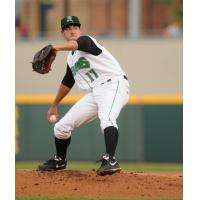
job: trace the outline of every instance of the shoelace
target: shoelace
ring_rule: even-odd
[[[109,161],[104,158],[102,158],[96,161],[98,164],[98,162],[102,162],[101,165],[102,166],[103,166]]]
[[[60,160],[60,158],[56,156],[55,156],[51,158],[50,159],[45,161],[45,162],[58,161]]]

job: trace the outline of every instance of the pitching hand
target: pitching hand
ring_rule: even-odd
[[[59,117],[57,110],[57,107],[53,107],[51,106],[48,111],[47,114],[47,120],[50,121],[50,117],[51,115],[55,115],[58,120],[58,116]]]

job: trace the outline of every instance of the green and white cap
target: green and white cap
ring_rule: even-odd
[[[80,27],[81,25],[79,20],[77,16],[68,16],[64,17],[61,21],[61,27],[62,31],[64,27],[65,28],[67,26],[72,24],[77,25]]]

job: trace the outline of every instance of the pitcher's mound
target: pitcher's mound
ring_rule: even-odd
[[[125,172],[123,171],[110,176],[97,176],[95,171],[78,171],[66,170],[54,172],[41,172],[33,170],[16,170],[16,196],[37,196],[60,197],[85,197],[92,198],[117,197],[121,198],[134,197],[150,197],[173,198],[182,198],[182,185],[183,179],[181,173],[154,173],[132,172]]]

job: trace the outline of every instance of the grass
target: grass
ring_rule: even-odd
[[[97,200],[97,198],[71,198],[72,197],[68,198],[67,197],[65,198],[57,198],[41,197],[16,197],[16,200]],[[123,199],[125,198],[121,199],[123,198],[118,199],[120,198],[98,198],[100,200],[183,200],[179,198],[180,199],[176,199],[172,198],[171,199],[167,198],[155,198],[157,199],[153,198],[155,199],[150,198],[146,198],[138,197],[139,198],[135,197],[137,198],[129,198]]]
[[[139,171],[148,172],[150,171],[155,172],[159,171],[160,172],[172,172],[179,171],[181,172],[183,168],[182,165],[182,163],[151,163],[145,162],[147,163],[135,162],[120,162],[120,166],[121,166],[123,170],[128,171]],[[72,170],[88,170],[97,169],[99,166],[100,165],[94,162],[78,162],[72,161],[68,163],[67,168],[67,169]],[[17,170],[18,169],[36,169],[37,167],[41,162],[37,161],[17,161],[15,166]]]

